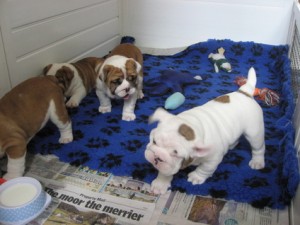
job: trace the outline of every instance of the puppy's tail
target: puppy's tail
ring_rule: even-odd
[[[122,44],[127,43],[134,44],[135,42],[135,38],[130,36],[124,36],[121,38],[121,42],[120,43]]]
[[[255,95],[254,94],[255,88],[256,88],[256,84],[257,80],[256,73],[253,67],[251,67],[248,72],[247,82],[239,88],[239,90],[246,93],[251,96]]]

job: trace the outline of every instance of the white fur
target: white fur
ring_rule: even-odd
[[[120,68],[125,75],[125,78],[127,77],[125,66],[128,59],[134,60],[137,66],[137,73],[139,73],[142,67],[138,62],[133,59],[129,58],[119,55],[114,55],[107,58],[104,62],[99,70],[99,77],[102,79],[97,79],[96,84],[96,93],[100,102],[99,112],[104,113],[111,112],[111,103],[110,99],[119,98],[124,98],[124,102],[122,116],[122,120],[129,121],[135,120],[136,117],[134,111],[137,99],[143,97],[142,86],[143,78],[138,75],[138,91],[133,87],[130,88],[129,82],[125,79],[124,79],[122,83],[118,86],[114,94],[112,93],[102,80],[104,79],[103,68],[107,65],[111,65],[115,67]],[[130,89],[129,92],[125,89]],[[97,67],[96,70],[97,72]]]
[[[231,102],[225,103],[212,100],[203,105],[181,113],[175,116],[162,109],[158,109],[150,118],[150,122],[159,121],[157,128],[153,129],[150,134],[150,141],[146,148],[145,155],[146,159],[159,171],[158,177],[151,183],[151,190],[157,194],[161,194],[165,193],[170,185],[173,175],[179,171],[184,160],[192,158],[192,165],[197,165],[196,169],[188,174],[188,180],[193,184],[202,184],[206,179],[212,175],[228,150],[236,146],[241,135],[244,135],[251,145],[252,155],[249,165],[252,169],[260,169],[264,167],[264,156],[265,150],[263,112],[259,105],[252,97],[240,92],[234,92],[227,94]],[[248,82],[239,89],[252,96],[256,83],[256,77],[254,69],[250,68],[248,75]],[[193,140],[188,140],[178,132],[179,128],[182,124],[189,126],[194,131],[195,137]]]
[[[65,66],[69,68],[74,72],[74,76],[71,82],[69,87],[65,92],[65,96],[70,97],[70,98],[66,104],[67,107],[77,107],[80,103],[82,100],[87,94],[86,88],[85,88],[81,78],[79,75],[77,70],[72,64],[68,63],[54,63],[49,70],[46,75],[55,75],[57,71],[58,70]]]
[[[8,172],[3,176],[3,179],[7,180],[12,179],[17,177],[21,177],[23,175],[25,168],[26,152],[22,157],[15,159],[13,159],[8,156],[7,169]]]

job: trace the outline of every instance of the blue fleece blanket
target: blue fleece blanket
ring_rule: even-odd
[[[175,175],[172,185],[173,190],[184,191],[189,194],[206,195],[248,203],[260,208],[266,206],[274,208],[282,208],[290,203],[299,182],[299,172],[294,146],[294,131],[292,126],[291,119],[294,108],[291,88],[290,65],[287,46],[274,46],[249,42],[235,42],[228,40],[210,40],[192,45],[180,53],[170,56],[164,56],[144,55],[144,90],[145,96],[142,100],[138,100],[135,112],[137,117],[135,121],[129,122],[121,120],[123,101],[112,101],[112,112],[107,114],[100,114],[98,110],[99,102],[94,92],[86,97],[78,108],[69,110],[73,123],[74,139],[72,143],[64,145],[58,144],[59,133],[56,127],[50,123],[46,125],[30,143],[29,148],[31,152],[45,154],[55,154],[63,161],[76,165],[84,165],[100,171],[110,172],[115,175],[128,176],[150,183],[157,176],[157,171],[145,160],[144,151],[149,139],[149,134],[154,125],[148,125],[148,118],[154,111],[158,107],[164,106],[165,100],[176,91],[183,93],[186,98],[184,104],[171,112],[175,114],[202,104],[220,95],[237,90],[238,86],[234,82],[235,77],[241,75],[246,76],[250,67],[255,67],[258,79],[257,87],[262,88],[266,87],[280,93],[280,104],[272,107],[266,105],[263,101],[257,100],[263,109],[265,121],[266,155],[266,167],[261,170],[252,170],[248,165],[251,155],[250,146],[243,137],[234,150],[228,152],[212,177],[201,185],[191,185],[187,180],[187,175],[193,168],[188,168]],[[225,56],[231,64],[233,69],[230,74],[225,71],[215,72],[212,64],[208,58],[209,53],[216,53],[219,47],[225,48]],[[202,80],[196,80],[194,76],[201,76]]]

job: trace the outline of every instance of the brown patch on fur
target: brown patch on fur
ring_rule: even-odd
[[[242,94],[243,94],[248,97],[252,98],[254,97],[249,94],[241,90],[236,91]]]
[[[96,86],[96,80],[98,76],[96,69],[97,67],[100,68],[104,61],[104,59],[95,57],[88,57],[71,64],[77,69],[79,75],[81,78],[85,88],[86,88],[86,91],[89,92]]]
[[[181,168],[179,169],[185,169],[186,168],[192,163],[193,159],[190,157],[188,159],[184,159],[182,162]]]
[[[218,97],[213,100],[221,103],[230,103],[230,97],[228,95],[225,95]]]
[[[51,100],[54,101],[56,113],[60,121],[65,124],[70,121],[70,119],[65,105],[63,91],[57,78],[53,76],[42,76],[28,79],[15,87],[0,99],[0,147],[8,154],[10,158],[18,158],[24,155],[27,149],[26,148],[28,140],[36,134],[40,129],[46,117]]]
[[[120,55],[124,56],[128,58],[131,58],[137,61],[143,68],[143,57],[142,53],[139,48],[138,49],[135,45],[127,43],[123,43],[125,44],[121,44],[115,47],[108,56],[109,57],[115,55]],[[141,76],[143,76],[143,70],[142,68],[139,74]]]
[[[105,83],[109,88],[112,94],[113,92],[114,94],[115,89],[121,84],[124,78],[124,75],[121,69],[117,67],[110,65],[105,65],[103,69],[104,81]]]
[[[137,70],[137,66],[135,61],[131,59],[130,59],[126,61],[125,67],[127,76],[127,80],[132,82],[135,83],[137,82],[135,82],[137,79],[137,75],[138,77]]]
[[[64,66],[60,69],[56,71],[55,77],[57,78],[59,86],[62,88],[63,92],[65,92],[68,88],[69,87],[72,80],[74,76],[74,73],[69,67],[65,66]]]
[[[182,124],[179,128],[178,130],[179,134],[180,134],[188,140],[188,141],[196,139],[195,138],[195,134],[192,128],[189,126],[185,124]]]

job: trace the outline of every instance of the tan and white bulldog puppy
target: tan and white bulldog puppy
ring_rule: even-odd
[[[143,86],[143,56],[141,52],[137,47],[132,44],[120,44],[114,49],[110,53],[100,68],[99,73],[99,78],[97,81],[97,86],[96,93],[100,101],[99,112],[104,113],[111,112],[111,99],[124,99],[124,103],[122,115],[122,119],[126,121],[130,121],[135,120],[136,117],[134,112],[137,99],[139,98],[143,98],[144,95],[142,90]]]
[[[100,67],[104,61],[104,59],[95,57],[88,57],[78,61],[74,63],[56,63],[47,65],[44,69],[43,72],[44,75],[55,75],[59,69],[60,69],[64,66],[69,68],[68,74],[73,74],[73,78],[69,87],[65,92],[65,96],[71,98],[66,102],[67,107],[77,107],[85,96],[92,90],[96,87],[96,81],[98,77],[98,71],[95,69]]]
[[[196,169],[188,174],[188,180],[194,184],[202,184],[206,179],[212,175],[228,150],[236,146],[241,135],[244,135],[251,145],[252,151],[252,158],[248,165],[253,169],[263,169],[265,164],[264,158],[265,148],[263,111],[257,102],[253,99],[253,95],[256,83],[256,75],[255,70],[251,68],[248,74],[248,80],[246,84],[240,87],[238,91],[227,94],[210,101],[203,105],[183,112],[175,116],[162,109],[157,109],[154,114],[150,117],[150,122],[159,121],[157,128],[153,129],[150,134],[150,141],[147,146],[145,152],[145,157],[159,172],[157,178],[152,182],[151,187],[152,191],[157,194],[164,194],[170,186],[174,175],[181,169],[191,165],[197,165]]]
[[[59,143],[68,143],[73,140],[72,127],[70,119],[65,105],[63,91],[68,88],[68,86],[72,77],[67,77],[63,69],[58,71],[56,76],[35,77],[27,80],[21,83],[15,87],[0,99],[0,156],[2,157],[6,153],[8,158],[7,171],[3,178],[8,180],[14,178],[22,176],[25,168],[25,160],[27,149],[27,144],[36,133],[50,120],[58,127],[60,134]]]

